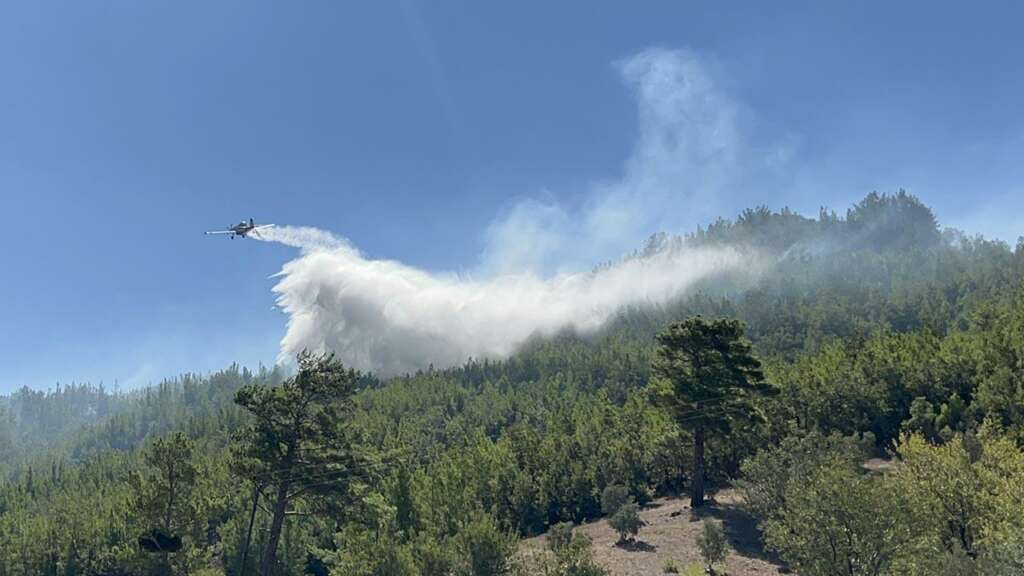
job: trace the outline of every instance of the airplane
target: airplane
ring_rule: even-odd
[[[261,238],[259,231],[273,227],[275,224],[267,224],[257,226],[251,217],[247,222],[244,220],[235,225],[231,226],[224,230],[210,231],[205,232],[206,235],[230,234],[230,238],[239,237],[246,238],[250,233],[254,235],[258,238]]]

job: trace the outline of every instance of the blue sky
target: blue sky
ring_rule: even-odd
[[[249,365],[274,362],[287,318],[273,308],[272,276],[296,251],[281,245],[204,237],[201,232],[246,218],[327,229],[344,236],[370,257],[394,259],[425,270],[487,274],[496,237],[535,201],[572,221],[605,182],[625,180],[646,133],[642,89],[630,81],[624,64],[653,49],[679,51],[703,69],[730,113],[737,176],[695,195],[681,188],[704,181],[680,180],[679,216],[669,222],[681,228],[758,203],[815,213],[819,204],[842,209],[871,190],[906,188],[934,207],[942,223],[1014,242],[1024,231],[1024,116],[1024,51],[1019,4],[793,2],[761,3],[640,2],[636,3],[550,2],[108,2],[98,3],[0,2],[0,232],[4,270],[0,285],[0,391],[79,380],[135,386],[183,371],[209,371],[236,360]],[[576,256],[614,258],[620,243]]]

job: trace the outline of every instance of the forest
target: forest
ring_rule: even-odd
[[[351,370],[329,354],[303,353],[294,368],[229,366],[213,374],[183,374],[146,388],[122,391],[84,383],[42,391],[23,388],[0,399],[0,576],[62,575],[494,575],[595,576],[607,573],[576,526],[606,517],[625,543],[644,541],[638,511],[665,497],[687,499],[691,508],[714,507],[717,491],[736,490],[755,525],[765,557],[801,576],[1024,575],[1024,239],[1014,246],[941,227],[928,206],[903,191],[868,195],[841,215],[823,208],[816,218],[758,207],[682,236],[656,236],[629,258],[678,245],[720,245],[755,250],[765,264],[758,273],[722,272],[665,305],[626,308],[595,334],[567,328],[553,337],[534,337],[508,359],[467,359],[463,364],[384,379]],[[720,574],[722,536],[710,528],[699,543],[708,560],[707,572]],[[521,552],[521,540],[545,533],[548,546],[527,559]]]

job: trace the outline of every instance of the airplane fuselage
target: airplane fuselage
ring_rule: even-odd
[[[258,237],[260,236],[259,231],[265,229],[273,227],[273,224],[256,225],[252,218],[247,221],[244,220],[235,225],[230,226],[223,230],[218,230],[206,232],[206,234],[228,234],[232,239],[237,236],[245,238],[250,234],[254,234]]]
[[[245,238],[255,227],[256,225],[245,222],[240,222],[240,223],[230,228],[231,232],[232,232],[231,237],[239,236]]]

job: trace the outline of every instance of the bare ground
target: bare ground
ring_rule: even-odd
[[[661,575],[666,560],[672,559],[681,567],[702,561],[696,543],[696,536],[702,532],[704,520],[710,518],[721,522],[731,548],[726,561],[724,573],[731,576],[753,576],[781,574],[780,565],[762,549],[754,520],[739,507],[739,494],[732,490],[725,490],[716,494],[715,501],[696,514],[691,514],[688,499],[658,499],[640,512],[646,524],[636,541],[626,546],[616,546],[618,536],[603,519],[577,527],[593,539],[594,559],[614,576]],[[528,558],[536,550],[546,546],[546,539],[544,535],[523,541],[522,554]],[[717,574],[723,573],[720,566]]]

